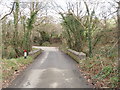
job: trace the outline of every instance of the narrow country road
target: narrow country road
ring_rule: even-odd
[[[37,47],[35,48],[40,48],[44,50],[42,54],[38,56],[34,62],[25,70],[16,78],[8,88],[90,88],[93,86],[88,85],[86,81],[82,78],[76,64],[78,64],[67,55],[58,50],[58,48],[54,47]]]

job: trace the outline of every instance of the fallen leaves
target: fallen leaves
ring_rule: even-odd
[[[78,66],[80,73],[81,71],[83,76],[88,82],[89,83],[93,85],[98,88],[104,87],[108,88],[109,87],[113,88],[114,87],[116,87],[116,82],[111,82],[110,79],[111,77],[116,76],[117,72],[116,74],[116,68],[115,70],[116,64],[117,63],[104,58],[100,59],[94,58],[90,60],[85,60],[80,62],[83,62],[78,64],[80,65]],[[102,72],[101,74],[99,75],[100,72]],[[97,77],[94,76],[98,75]],[[103,70],[104,70],[103,73],[102,70]],[[113,68],[110,68],[111,67]],[[114,86],[113,85],[114,83]]]

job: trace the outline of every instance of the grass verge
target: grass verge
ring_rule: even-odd
[[[35,58],[40,54],[41,54],[42,51],[41,50],[36,53],[32,55],[27,57],[27,59],[24,59],[24,57],[22,57],[15,59],[17,58],[9,59],[2,59],[2,65],[1,63],[2,69],[2,75],[0,75],[2,78],[2,82],[3,86],[2,84],[3,88],[8,86],[11,81],[18,75],[19,75],[19,73],[23,70],[34,61]]]

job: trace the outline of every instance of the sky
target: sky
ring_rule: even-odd
[[[102,16],[98,14],[102,13],[100,12],[104,12],[107,16],[108,13],[105,13],[109,11],[110,13],[110,11],[113,12],[115,11],[115,5],[113,9],[113,6],[111,4],[109,4],[114,1],[112,0],[85,0],[90,7],[92,8],[94,8],[93,7],[96,3],[97,2],[99,1],[100,3],[98,6],[94,7],[95,9],[96,7],[96,13],[97,15]],[[65,8],[67,8],[66,3],[69,2],[69,1],[75,3],[73,2],[79,1],[77,2],[82,1],[84,0],[20,0],[20,2],[30,2],[34,1],[45,2],[49,1],[53,2],[57,2],[55,3],[60,6],[64,11],[68,10]],[[15,0],[8,0],[10,1],[6,0],[0,0],[0,2],[3,2],[1,3],[0,4],[0,18],[4,16],[5,14],[9,12],[11,7],[12,7],[12,2]],[[53,10],[54,8],[53,6],[53,9],[49,9],[49,15],[53,16],[56,20],[58,20],[60,16],[58,15],[60,14],[56,13],[57,12]],[[85,7],[84,3],[82,2],[81,8],[82,10],[86,10]],[[27,11],[24,11],[28,13],[29,10],[28,9],[24,9]],[[62,11],[60,8],[61,12],[62,12]],[[109,3],[107,2],[111,2]],[[58,10],[57,8],[56,10]]]

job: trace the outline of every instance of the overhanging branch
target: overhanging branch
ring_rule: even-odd
[[[1,18],[0,20],[3,20],[6,16],[10,15],[13,11],[14,10],[15,2],[13,2],[12,8],[10,12]]]

